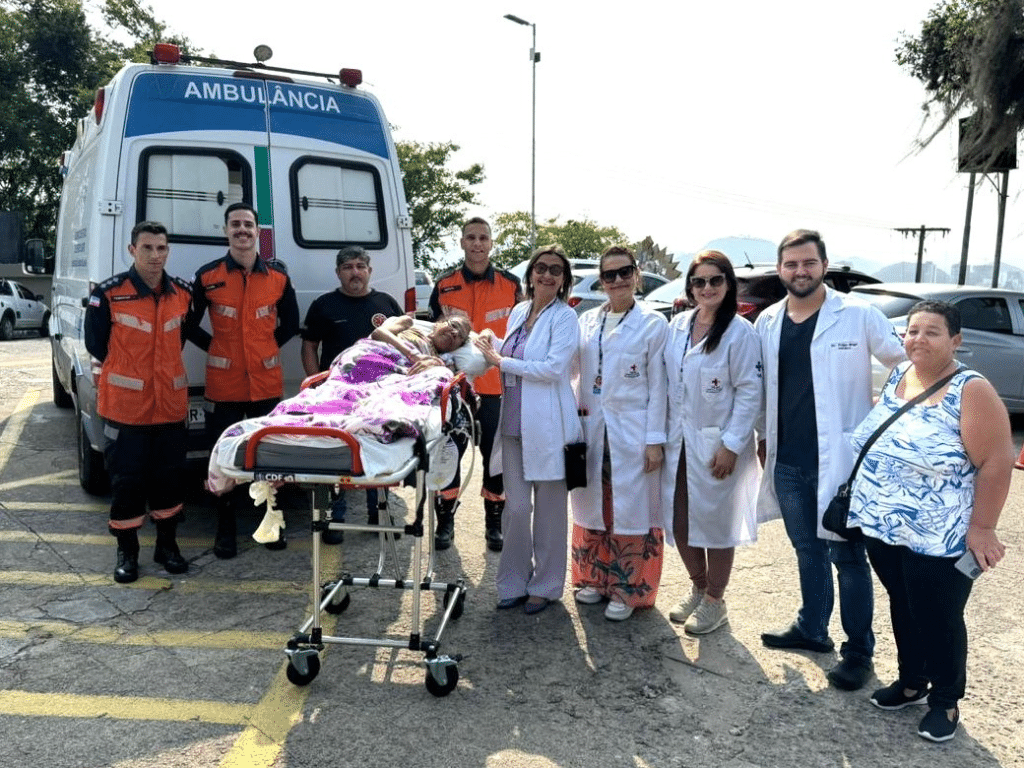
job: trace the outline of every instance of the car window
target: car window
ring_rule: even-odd
[[[418,270],[415,274],[416,278],[416,285],[429,285],[430,283],[429,279],[426,273]]]
[[[10,282],[4,281],[0,283],[0,295],[12,296],[13,294],[12,288]]]
[[[672,302],[681,295],[684,294],[684,280],[680,278],[664,284],[651,291],[646,297],[649,300],[655,301]]]
[[[643,278],[642,290],[641,291],[645,296],[661,285],[664,284],[664,280],[658,277],[651,275],[645,275]]]
[[[878,307],[888,319],[897,318],[906,316],[912,306],[922,299],[918,297],[871,291],[854,291],[854,295]]]
[[[31,293],[28,289],[20,285],[15,285],[21,297],[22,298],[29,301],[36,301],[35,294]]]
[[[956,307],[960,310],[962,327],[976,330],[1008,334],[1012,333],[1012,324],[1007,303],[1002,297],[968,297],[956,303]]]
[[[758,278],[745,281],[739,281],[739,293],[746,293],[751,296],[768,300],[773,303],[785,297],[786,291],[777,275],[766,275]]]

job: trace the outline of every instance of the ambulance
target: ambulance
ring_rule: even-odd
[[[345,68],[335,76],[268,66],[269,48],[259,46],[254,64],[186,56],[176,45],[155,45],[150,64],[128,64],[97,94],[91,111],[78,121],[76,142],[60,159],[64,178],[53,267],[50,327],[55,405],[76,410],[79,475],[83,489],[102,494],[108,485],[102,457],[103,429],[96,411],[96,369],[82,341],[86,299],[97,284],[130,266],[130,231],[139,220],[156,220],[168,226],[170,246],[167,273],[190,280],[199,266],[226,254],[228,245],[223,230],[225,208],[237,201],[251,203],[260,214],[260,256],[284,262],[297,294],[302,318],[314,298],[337,287],[335,253],[345,245],[363,246],[371,255],[374,288],[392,295],[408,312],[417,309],[410,226],[396,149],[379,101],[361,88],[362,72]],[[184,351],[190,388],[190,459],[203,457],[203,405],[205,354],[189,342]],[[294,393],[303,376],[298,337],[283,347],[286,395]]]

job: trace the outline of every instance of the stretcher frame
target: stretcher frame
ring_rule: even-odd
[[[450,622],[458,619],[463,613],[467,588],[464,578],[449,582],[435,581],[434,517],[433,513],[435,492],[426,488],[431,451],[460,430],[466,431],[471,446],[476,444],[475,397],[464,374],[458,373],[442,390],[440,403],[442,429],[439,437],[428,445],[421,436],[411,457],[393,472],[364,482],[359,440],[351,433],[332,427],[292,426],[264,426],[248,437],[242,470],[254,481],[290,482],[310,491],[312,520],[311,568],[313,612],[286,644],[287,680],[300,687],[314,681],[321,667],[319,655],[327,645],[343,645],[393,648],[423,652],[426,671],[425,686],[433,696],[444,697],[457,687],[459,655],[440,654],[442,637]],[[336,615],[345,611],[350,603],[349,587],[412,591],[410,630],[407,639],[335,636],[323,634],[322,613]],[[273,435],[330,437],[344,441],[352,451],[352,471],[345,475],[330,474],[325,471],[297,471],[293,468],[257,466],[257,448],[262,440]],[[330,486],[339,485],[343,488],[387,488],[403,484],[414,471],[416,489],[415,518],[411,524],[395,525],[385,499],[378,503],[378,523],[374,525],[332,521],[327,514]],[[381,543],[376,572],[362,577],[343,572],[338,579],[320,584],[321,552],[321,532],[326,530],[376,532]],[[433,636],[425,636],[420,603],[422,592],[444,592],[443,613]],[[402,579],[396,541],[403,534],[413,537],[412,578]],[[326,372],[305,379],[301,388],[318,385],[328,376]],[[383,577],[389,555],[395,570],[394,578]],[[472,464],[460,487],[459,496],[472,478]],[[424,554],[424,534],[428,543]]]

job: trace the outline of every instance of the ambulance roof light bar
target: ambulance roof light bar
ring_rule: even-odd
[[[264,63],[273,54],[269,46],[259,44],[253,52],[257,62],[246,63],[192,55],[182,52],[179,46],[167,43],[159,43],[154,45],[151,57],[152,64],[200,63],[240,69],[273,71],[289,74],[319,77],[325,78],[333,82],[338,78],[344,86],[355,88],[363,82],[362,71],[358,69],[342,68],[338,74],[334,74],[269,66]]]

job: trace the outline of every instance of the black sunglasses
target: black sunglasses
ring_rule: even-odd
[[[555,278],[562,276],[564,270],[563,266],[558,264],[550,265],[540,262],[536,262],[534,265],[533,270],[536,274],[541,275],[549,273]]]
[[[600,272],[600,279],[606,283],[612,283],[618,278],[623,279],[627,279],[633,275],[635,269],[635,265],[629,265],[614,269],[605,270]]]
[[[691,287],[698,289],[703,289],[708,284],[712,287],[720,287],[725,281],[725,275],[719,274],[708,278],[693,276],[688,279]]]

